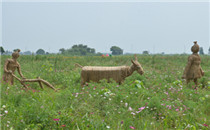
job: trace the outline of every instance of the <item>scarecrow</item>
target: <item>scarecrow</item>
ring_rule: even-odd
[[[20,50],[19,49],[15,51],[12,54],[12,59],[8,59],[5,61],[4,68],[3,81],[4,81],[11,84],[12,86],[14,83],[14,78],[18,80],[25,88],[29,88],[23,83],[28,82],[38,82],[41,88],[43,89],[42,83],[54,90],[56,91],[56,90],[51,84],[44,80],[39,78],[39,77],[36,79],[26,79],[23,75],[21,71],[21,67],[17,60],[19,58],[20,54],[19,55]],[[14,73],[17,68],[18,72],[22,79],[18,78]]]
[[[197,79],[202,77],[203,75],[204,77],[204,72],[201,67],[200,65],[201,61],[201,59],[198,53],[199,51],[199,44],[198,46],[197,41],[194,41],[194,45],[191,47],[191,51],[194,53],[188,57],[188,62],[186,67],[185,68],[184,73],[182,77],[184,79],[186,79],[187,84],[191,81],[189,80],[193,80],[196,85],[198,85]]]

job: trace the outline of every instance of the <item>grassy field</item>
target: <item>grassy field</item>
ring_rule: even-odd
[[[125,80],[123,84],[119,86],[116,82],[108,83],[104,80],[99,83],[89,83],[85,86],[80,87],[80,75],[81,69],[73,67],[76,62],[82,65],[118,66],[123,65],[131,65],[132,56],[94,57],[69,57],[57,55],[58,56],[21,56],[18,60],[21,65],[23,74],[27,78],[35,78],[39,76],[52,84],[57,88],[60,88],[59,92],[55,92],[51,89],[46,87],[42,90],[37,83],[28,83],[29,90],[25,90],[17,80],[13,86],[3,83],[1,78],[1,104],[0,108],[1,128],[3,130],[10,129],[21,130],[25,129],[29,130],[70,129],[76,129],[80,130],[93,129],[101,130],[106,129],[119,130],[136,129],[141,130],[146,129],[151,130],[158,129],[185,129],[189,130],[193,129],[210,129],[210,56],[202,56],[202,61],[201,65],[206,75],[199,80],[199,87],[196,88],[193,82],[187,85],[181,78],[185,66],[187,62],[187,56],[181,55],[168,56],[154,55],[138,55],[138,60],[141,64],[144,70],[144,75],[140,75],[136,72]],[[11,56],[1,56],[1,76],[3,73],[3,67],[4,61]]]

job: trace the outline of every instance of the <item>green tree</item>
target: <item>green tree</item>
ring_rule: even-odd
[[[36,52],[37,55],[44,55],[45,53],[46,52],[42,49],[38,49]]]
[[[208,54],[210,54],[210,48],[209,46]]]
[[[5,51],[3,47],[1,46],[0,48],[1,54],[5,53]]]
[[[95,49],[91,48],[90,51],[90,53],[95,53]]]
[[[72,49],[74,48],[78,48],[78,45],[74,45],[73,44]]]
[[[62,48],[59,50],[62,54],[75,55],[83,55],[81,56],[90,55],[95,55],[95,49],[94,48],[90,48],[86,45],[80,44],[78,45],[73,45],[70,49],[66,49],[66,50]]]
[[[200,47],[199,53],[200,55],[204,55],[203,47]]]
[[[112,55],[119,55],[123,54],[123,51],[120,47],[116,46],[112,46],[110,49],[111,52],[112,50]]]
[[[33,53],[30,51],[26,51],[22,53],[25,55],[31,55]]]
[[[149,55],[149,51],[143,51],[143,54],[147,55],[148,53]]]
[[[65,50],[66,49],[63,48],[59,49],[59,52],[61,52],[61,54],[64,54]]]

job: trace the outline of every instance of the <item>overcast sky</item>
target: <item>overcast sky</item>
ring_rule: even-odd
[[[203,47],[206,54],[210,45],[209,38],[209,3],[205,2],[27,2],[4,2],[2,5],[2,39],[3,46],[5,50],[11,50],[19,48],[23,51],[29,50],[34,52],[40,48],[41,48],[49,52],[58,52],[60,48],[71,48],[72,45],[77,44],[84,44],[96,49],[97,52],[109,52],[111,46],[114,45],[121,47],[125,52],[138,53],[142,53],[142,51],[147,50],[151,53],[159,53],[164,52],[168,54],[175,53],[191,53],[190,49],[193,44],[193,41],[197,40],[199,45]]]

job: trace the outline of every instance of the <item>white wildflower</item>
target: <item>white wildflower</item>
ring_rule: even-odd
[[[131,112],[132,115],[137,115],[133,112]]]
[[[130,111],[134,110],[130,107],[127,109]]]
[[[128,103],[125,103],[125,107],[129,106],[128,105]]]

